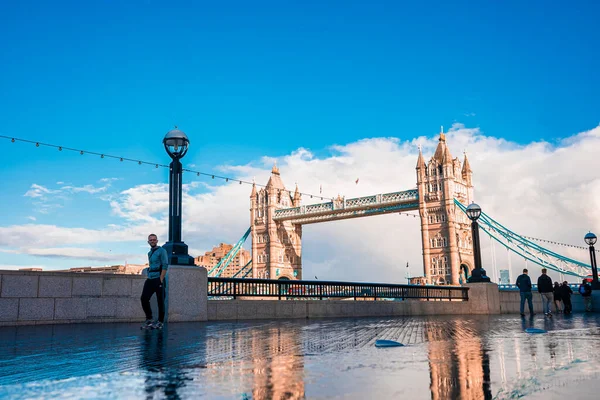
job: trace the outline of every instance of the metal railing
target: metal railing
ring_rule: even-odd
[[[228,297],[232,298],[243,297],[275,297],[279,299],[308,298],[317,299],[340,298],[369,299],[403,299],[445,300],[467,301],[469,288],[456,286],[427,286],[345,282],[323,281],[302,281],[255,279],[221,278],[208,277],[208,297]]]
[[[519,291],[519,288],[514,284],[498,284],[499,291]],[[580,284],[576,283],[568,283],[568,286],[575,291],[579,288]],[[537,284],[532,284],[532,292],[537,292]]]

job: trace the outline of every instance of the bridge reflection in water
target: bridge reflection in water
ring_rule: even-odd
[[[600,361],[595,356],[600,348],[600,315],[576,315],[566,317],[523,319],[513,316],[380,318],[320,320],[303,320],[173,324],[163,331],[140,332],[137,325],[122,324],[16,327],[0,329],[0,398],[190,398],[281,399],[328,398],[493,399],[542,396],[547,399],[569,396],[580,399],[594,398],[588,389],[590,381],[600,378]],[[383,349],[374,348],[376,339],[390,339],[406,343],[406,347]],[[524,329],[533,326],[549,330],[547,335],[531,335],[524,333]]]

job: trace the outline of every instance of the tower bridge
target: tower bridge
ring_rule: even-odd
[[[277,166],[273,167],[267,185],[259,190],[253,185],[250,197],[250,228],[229,254],[210,272],[211,276],[218,276],[235,256],[249,235],[252,240],[252,259],[234,276],[273,279],[302,279],[302,225],[417,210],[420,219],[423,262],[423,272],[425,283],[439,285],[447,284],[458,285],[465,282],[474,266],[473,243],[471,233],[471,222],[466,215],[466,208],[474,199],[473,172],[466,154],[462,160],[453,157],[446,143],[446,136],[441,132],[434,155],[426,162],[420,148],[416,164],[416,189],[380,194],[348,199],[340,196],[328,202],[306,205],[301,204],[301,196],[297,184],[293,192],[286,189]],[[509,258],[511,253],[527,261],[559,273],[561,282],[567,274],[579,278],[587,277],[591,269],[590,265],[547,249],[512,231],[483,212],[478,222],[482,231],[508,250]]]
[[[470,223],[455,203],[455,199],[465,206],[473,201],[472,172],[466,154],[462,161],[452,156],[447,146],[445,134],[441,132],[435,154],[426,162],[420,149],[416,167],[417,188],[408,190],[349,199],[339,196],[329,202],[301,206],[301,198],[297,185],[294,192],[286,189],[277,166],[273,167],[268,184],[259,190],[253,185],[250,197],[250,217],[252,244],[252,277],[276,279],[302,279],[302,225],[407,211],[418,211],[421,223],[424,275],[429,284],[460,284],[474,267]]]

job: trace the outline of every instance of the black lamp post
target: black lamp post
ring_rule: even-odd
[[[597,238],[595,234],[590,232],[584,236],[584,240],[589,246],[591,264],[592,272],[592,289],[600,290],[600,284],[598,278],[598,274],[596,258],[594,245],[597,241]]]
[[[470,276],[467,281],[468,283],[483,282],[490,282],[490,278],[486,276],[486,271],[482,268],[480,244],[479,231],[479,227],[477,221],[481,214],[481,207],[473,202],[467,207],[466,211],[468,218],[472,221],[471,225],[474,259],[475,266]]]
[[[172,159],[170,166],[169,193],[169,221],[168,242],[163,245],[169,256],[169,263],[172,265],[194,265],[194,259],[188,255],[188,246],[181,239],[182,197],[182,166],[180,159],[184,157],[187,152],[189,145],[189,139],[185,133],[175,128],[167,133],[163,140],[163,143],[167,152]]]

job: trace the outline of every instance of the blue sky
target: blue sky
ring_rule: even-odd
[[[346,145],[366,138],[393,137],[406,142],[420,136],[433,137],[441,125],[463,124],[485,135],[520,145],[541,141],[558,144],[560,140],[596,127],[600,121],[600,92],[597,18],[600,8],[596,2],[505,1],[501,2],[352,2],[170,2],[64,2],[3,2],[0,6],[0,134],[164,163],[168,161],[159,141],[175,123],[187,132],[193,144],[185,161],[203,171],[216,171],[227,165],[258,165],[264,157],[283,157],[304,146],[317,158],[330,156],[332,145]],[[2,227],[31,223],[90,228],[123,223],[106,197],[139,185],[166,182],[167,172],[0,141],[0,171],[5,178],[0,192]],[[39,197],[24,196],[34,184],[57,191],[60,206],[40,214]],[[61,260],[6,253],[7,264],[33,263],[58,265]],[[104,192],[90,193],[60,187],[106,186],[106,178],[116,178]],[[82,260],[67,260],[76,266]]]

